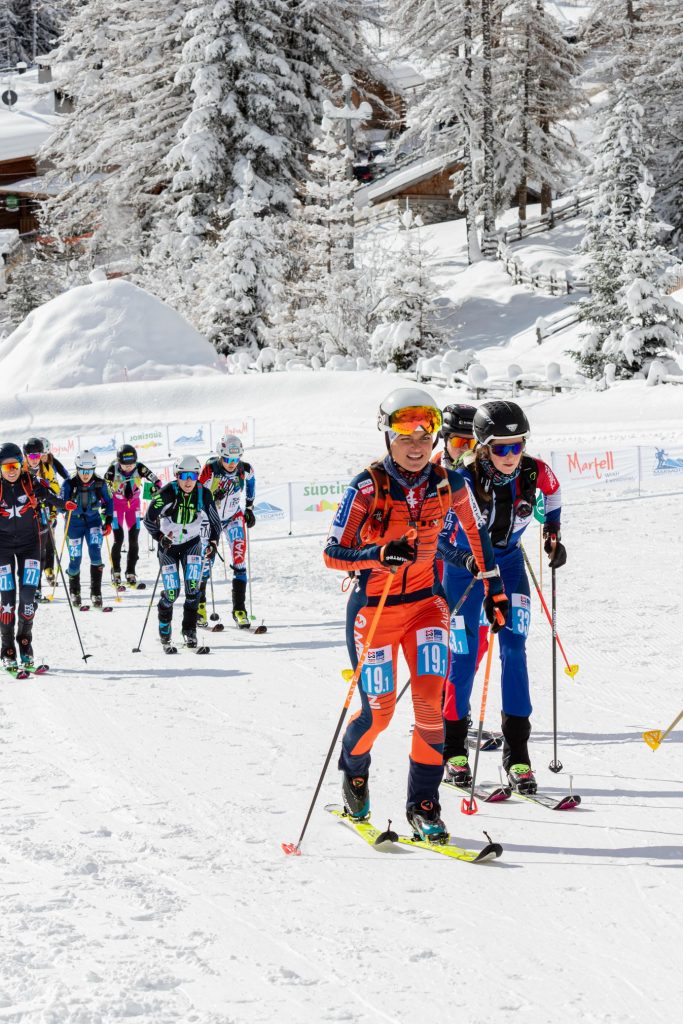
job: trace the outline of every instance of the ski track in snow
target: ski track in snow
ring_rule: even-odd
[[[680,706],[680,650],[671,639],[681,608],[672,566],[681,565],[682,541],[652,529],[669,512],[667,498],[572,510],[563,529],[570,563],[558,576],[558,629],[570,659],[581,666],[574,682],[559,671],[560,757],[585,802],[575,812],[556,813],[513,800],[464,817],[457,794],[442,793],[444,816],[458,843],[479,846],[484,827],[505,847],[502,860],[485,866],[462,865],[423,851],[376,853],[322,811],[324,803],[340,799],[333,761],[298,858],[284,858],[279,844],[298,837],[346,692],[342,577],[323,570],[320,535],[281,537],[263,525],[253,531],[254,607],[270,628],[263,637],[237,632],[229,626],[228,586],[218,572],[215,593],[227,630],[206,636],[213,653],[198,661],[186,650],[171,660],[159,650],[153,613],[139,654],[133,654],[151,592],[126,593],[111,615],[77,616],[91,660],[83,664],[60,586],[55,604],[38,609],[35,652],[53,666],[49,676],[4,682],[0,713],[1,907],[0,1020],[21,1024],[107,1024],[131,1018],[149,1024],[260,1024],[264,1022],[413,1022],[421,999],[428,1000],[429,1017],[489,1024],[519,1018],[536,1023],[626,1024],[667,1018],[680,990],[680,920],[683,832],[680,730],[654,755],[641,739],[643,729],[667,726]],[[373,820],[401,827],[412,708],[405,698],[375,749],[372,774]],[[566,782],[546,770],[552,751],[550,632],[534,595],[529,649],[535,707],[532,753],[541,785],[560,794]],[[496,780],[499,754],[480,755],[481,780]],[[486,722],[496,727],[500,696],[494,674]],[[155,564],[144,550],[142,576],[154,580]],[[476,683],[472,707],[477,713],[481,682]],[[645,537],[648,548],[639,554],[634,539]],[[537,565],[536,535],[527,544]]]

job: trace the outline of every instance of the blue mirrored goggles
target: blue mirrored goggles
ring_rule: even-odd
[[[230,463],[231,462],[238,462],[240,458],[240,454],[237,452],[234,453],[230,452],[226,455],[222,455],[222,461]]]
[[[499,457],[505,456],[509,454],[518,455],[525,449],[525,441],[506,444],[491,444],[490,449],[491,453]]]
[[[199,473],[192,471],[179,471],[176,477],[180,480],[188,480],[197,481],[199,477]]]

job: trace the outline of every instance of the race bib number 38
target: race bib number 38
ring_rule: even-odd
[[[418,672],[423,675],[434,675],[445,677],[447,672],[448,664],[448,636],[447,631],[439,627],[434,627],[417,630],[417,664]]]
[[[366,660],[361,673],[361,685],[364,692],[370,696],[384,695],[394,691],[394,681],[392,651],[391,645],[386,647],[371,649],[367,652]]]

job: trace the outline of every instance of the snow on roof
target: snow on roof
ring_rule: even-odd
[[[17,103],[11,109],[0,101],[0,162],[35,155],[51,135],[54,129],[60,122],[60,115],[54,114],[54,93],[43,84],[38,82],[38,69],[33,69],[20,76],[18,73],[0,73],[0,94],[10,90],[17,94]]]
[[[420,182],[445,169],[451,168],[462,159],[454,154],[443,155],[417,160],[390,173],[380,179],[358,189],[355,194],[355,206],[361,208],[381,199],[385,199],[406,187]]]
[[[384,70],[384,76],[386,80],[400,92],[423,85],[425,81],[424,76],[411,65],[407,63],[399,62],[390,62]]]
[[[107,383],[125,380],[144,381],[199,375],[211,375],[222,372],[215,349],[182,316],[155,297],[129,282],[119,279],[100,281],[71,289],[34,310],[10,336],[0,343],[0,378],[13,381],[14,389],[41,390]]]
[[[47,174],[15,181],[7,185],[0,185],[0,194],[19,194],[38,197],[59,195],[73,183],[63,177],[51,177]],[[89,176],[89,180],[101,180],[109,175],[101,172],[97,172]],[[85,175],[76,175],[73,182],[77,184],[84,180]]]

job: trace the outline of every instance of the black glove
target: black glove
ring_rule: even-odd
[[[477,577],[479,573],[479,569],[476,560],[472,554],[470,554],[465,557],[464,562],[464,567],[475,577]]]
[[[245,509],[244,515],[247,528],[252,528],[255,524],[256,520],[254,512],[252,507],[248,505]]]
[[[162,534],[159,539],[158,545],[162,550],[166,551],[173,545],[173,541],[171,537]]]
[[[559,568],[565,565],[567,560],[566,548],[561,542],[560,538],[561,536],[559,527],[553,527],[546,524],[543,529],[544,543],[544,551],[550,556],[549,561],[549,567],[553,569]]]
[[[493,594],[489,592],[484,599],[484,609],[486,617],[491,627],[491,632],[496,633],[502,629],[506,622],[509,610],[509,600],[503,591]],[[496,613],[500,613],[502,617],[502,622]]]
[[[215,556],[217,551],[217,544],[213,541],[209,541],[206,546],[204,553],[204,558],[212,560]]]
[[[398,540],[394,540],[387,543],[382,549],[380,555],[380,560],[383,564],[393,568],[398,567],[414,562],[417,555],[416,546],[405,537],[403,537]]]

